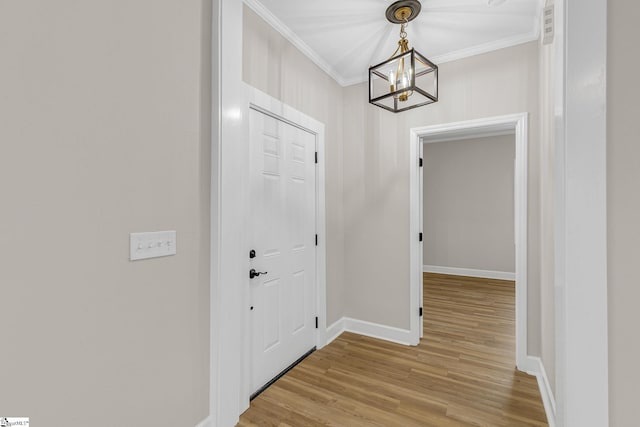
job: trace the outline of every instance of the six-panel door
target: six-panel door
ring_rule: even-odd
[[[251,249],[256,250],[256,257],[248,261],[247,275],[250,268],[266,273],[250,280],[251,314],[251,392],[254,393],[312,348],[315,341],[315,291],[316,269],[315,261],[316,205],[315,135],[299,128],[252,109],[250,113],[250,233]]]

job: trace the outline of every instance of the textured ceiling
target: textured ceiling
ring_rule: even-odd
[[[385,17],[385,10],[392,1],[384,0],[245,0],[248,6],[256,11],[341,84],[348,85],[366,80],[368,67],[387,59],[396,50],[400,26],[389,23]],[[423,0],[421,14],[408,25],[407,32],[411,47],[433,60],[436,64],[533,40],[538,37],[538,24],[543,2],[539,0]]]

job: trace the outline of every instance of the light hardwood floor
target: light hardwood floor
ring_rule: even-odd
[[[343,334],[326,347],[312,354],[253,401],[250,408],[242,415],[238,426],[390,426],[547,426],[546,419],[535,377],[519,372],[515,368],[515,291],[513,282],[424,273],[424,337],[418,347],[408,347],[349,333]]]

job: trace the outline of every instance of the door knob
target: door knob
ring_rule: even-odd
[[[254,269],[251,269],[249,273],[250,277],[250,279],[252,279],[261,275],[262,274],[266,274],[269,272],[258,272]]]

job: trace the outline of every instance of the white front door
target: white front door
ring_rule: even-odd
[[[250,113],[250,249],[256,253],[249,261],[249,268],[261,274],[250,279],[251,316],[251,393],[254,393],[315,346],[316,326],[316,173],[315,162],[316,138],[314,134],[252,109]]]

